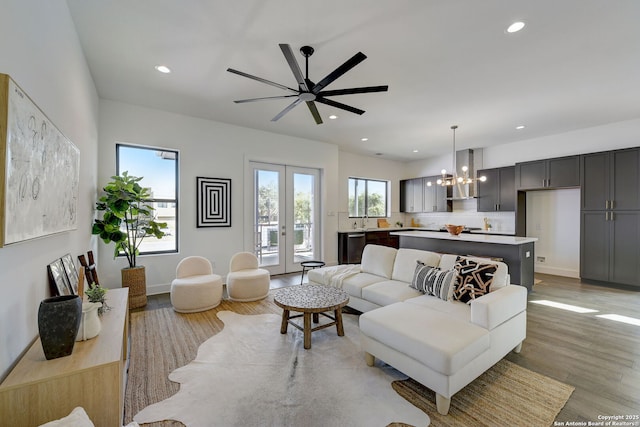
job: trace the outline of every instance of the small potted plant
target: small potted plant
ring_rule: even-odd
[[[102,303],[102,306],[98,309],[98,313],[101,314],[105,311],[109,310],[111,308],[107,305],[105,295],[107,291],[106,289],[94,283],[88,286],[88,287],[84,292],[87,296],[88,301],[92,303]]]
[[[160,239],[165,235],[166,223],[156,222],[153,214],[154,208],[147,203],[151,196],[148,188],[143,187],[138,183],[144,178],[131,176],[125,171],[119,176],[111,176],[112,181],[104,187],[104,194],[97,200],[96,209],[102,213],[102,218],[95,218],[92,228],[92,234],[99,236],[104,243],[115,243],[114,258],[124,253],[130,267],[122,268],[122,286],[130,287],[129,300],[129,308],[137,308],[146,305],[146,283],[144,266],[137,266],[137,255],[139,255],[139,246],[145,237],[150,236]]]

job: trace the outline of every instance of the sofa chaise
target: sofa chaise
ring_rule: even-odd
[[[361,264],[323,267],[309,272],[309,283],[341,287],[350,296],[349,306],[361,312],[359,322],[366,362],[370,366],[374,366],[376,357],[436,392],[436,408],[440,414],[447,414],[452,396],[496,363],[512,350],[518,353],[526,336],[526,319],[527,291],[525,287],[509,284],[509,276],[506,264],[490,259],[438,253],[413,249],[400,249],[368,244],[364,249]],[[444,286],[437,289],[420,287],[430,280],[422,280],[430,274],[439,278],[454,277],[449,286]]]

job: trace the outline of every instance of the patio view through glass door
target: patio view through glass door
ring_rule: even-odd
[[[316,259],[319,252],[319,170],[316,169],[252,162],[254,181],[254,214],[252,227],[254,234],[255,252],[262,268],[268,269],[271,274],[280,274],[302,270],[299,262]]]

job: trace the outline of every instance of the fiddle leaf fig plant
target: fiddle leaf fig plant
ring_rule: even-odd
[[[142,187],[139,183],[143,178],[130,176],[126,170],[119,176],[111,176],[112,181],[104,187],[104,194],[98,200],[96,204],[96,210],[103,212],[102,218],[95,218],[92,228],[92,234],[97,235],[106,243],[115,242],[114,258],[123,252],[126,257],[130,268],[136,267],[139,253],[139,246],[145,237],[150,236],[160,239],[166,234],[163,230],[167,228],[167,223],[156,222],[153,214],[154,208],[148,204],[151,194],[147,188]]]

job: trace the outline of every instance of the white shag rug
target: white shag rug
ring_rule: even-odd
[[[169,380],[180,383],[180,389],[174,396],[145,408],[133,417],[139,424],[165,420],[177,420],[189,427],[234,426],[349,426],[384,427],[393,422],[409,424],[418,427],[429,426],[429,417],[397,394],[391,387],[391,381],[407,377],[387,365],[367,366],[360,345],[360,334],[355,315],[344,314],[345,337],[337,336],[335,326],[312,333],[312,349],[303,349],[303,333],[289,324],[288,334],[280,334],[281,316],[273,314],[242,315],[229,311],[222,311],[216,315],[225,323],[225,328],[200,346],[195,361],[170,373]],[[329,320],[320,316],[321,323]]]

